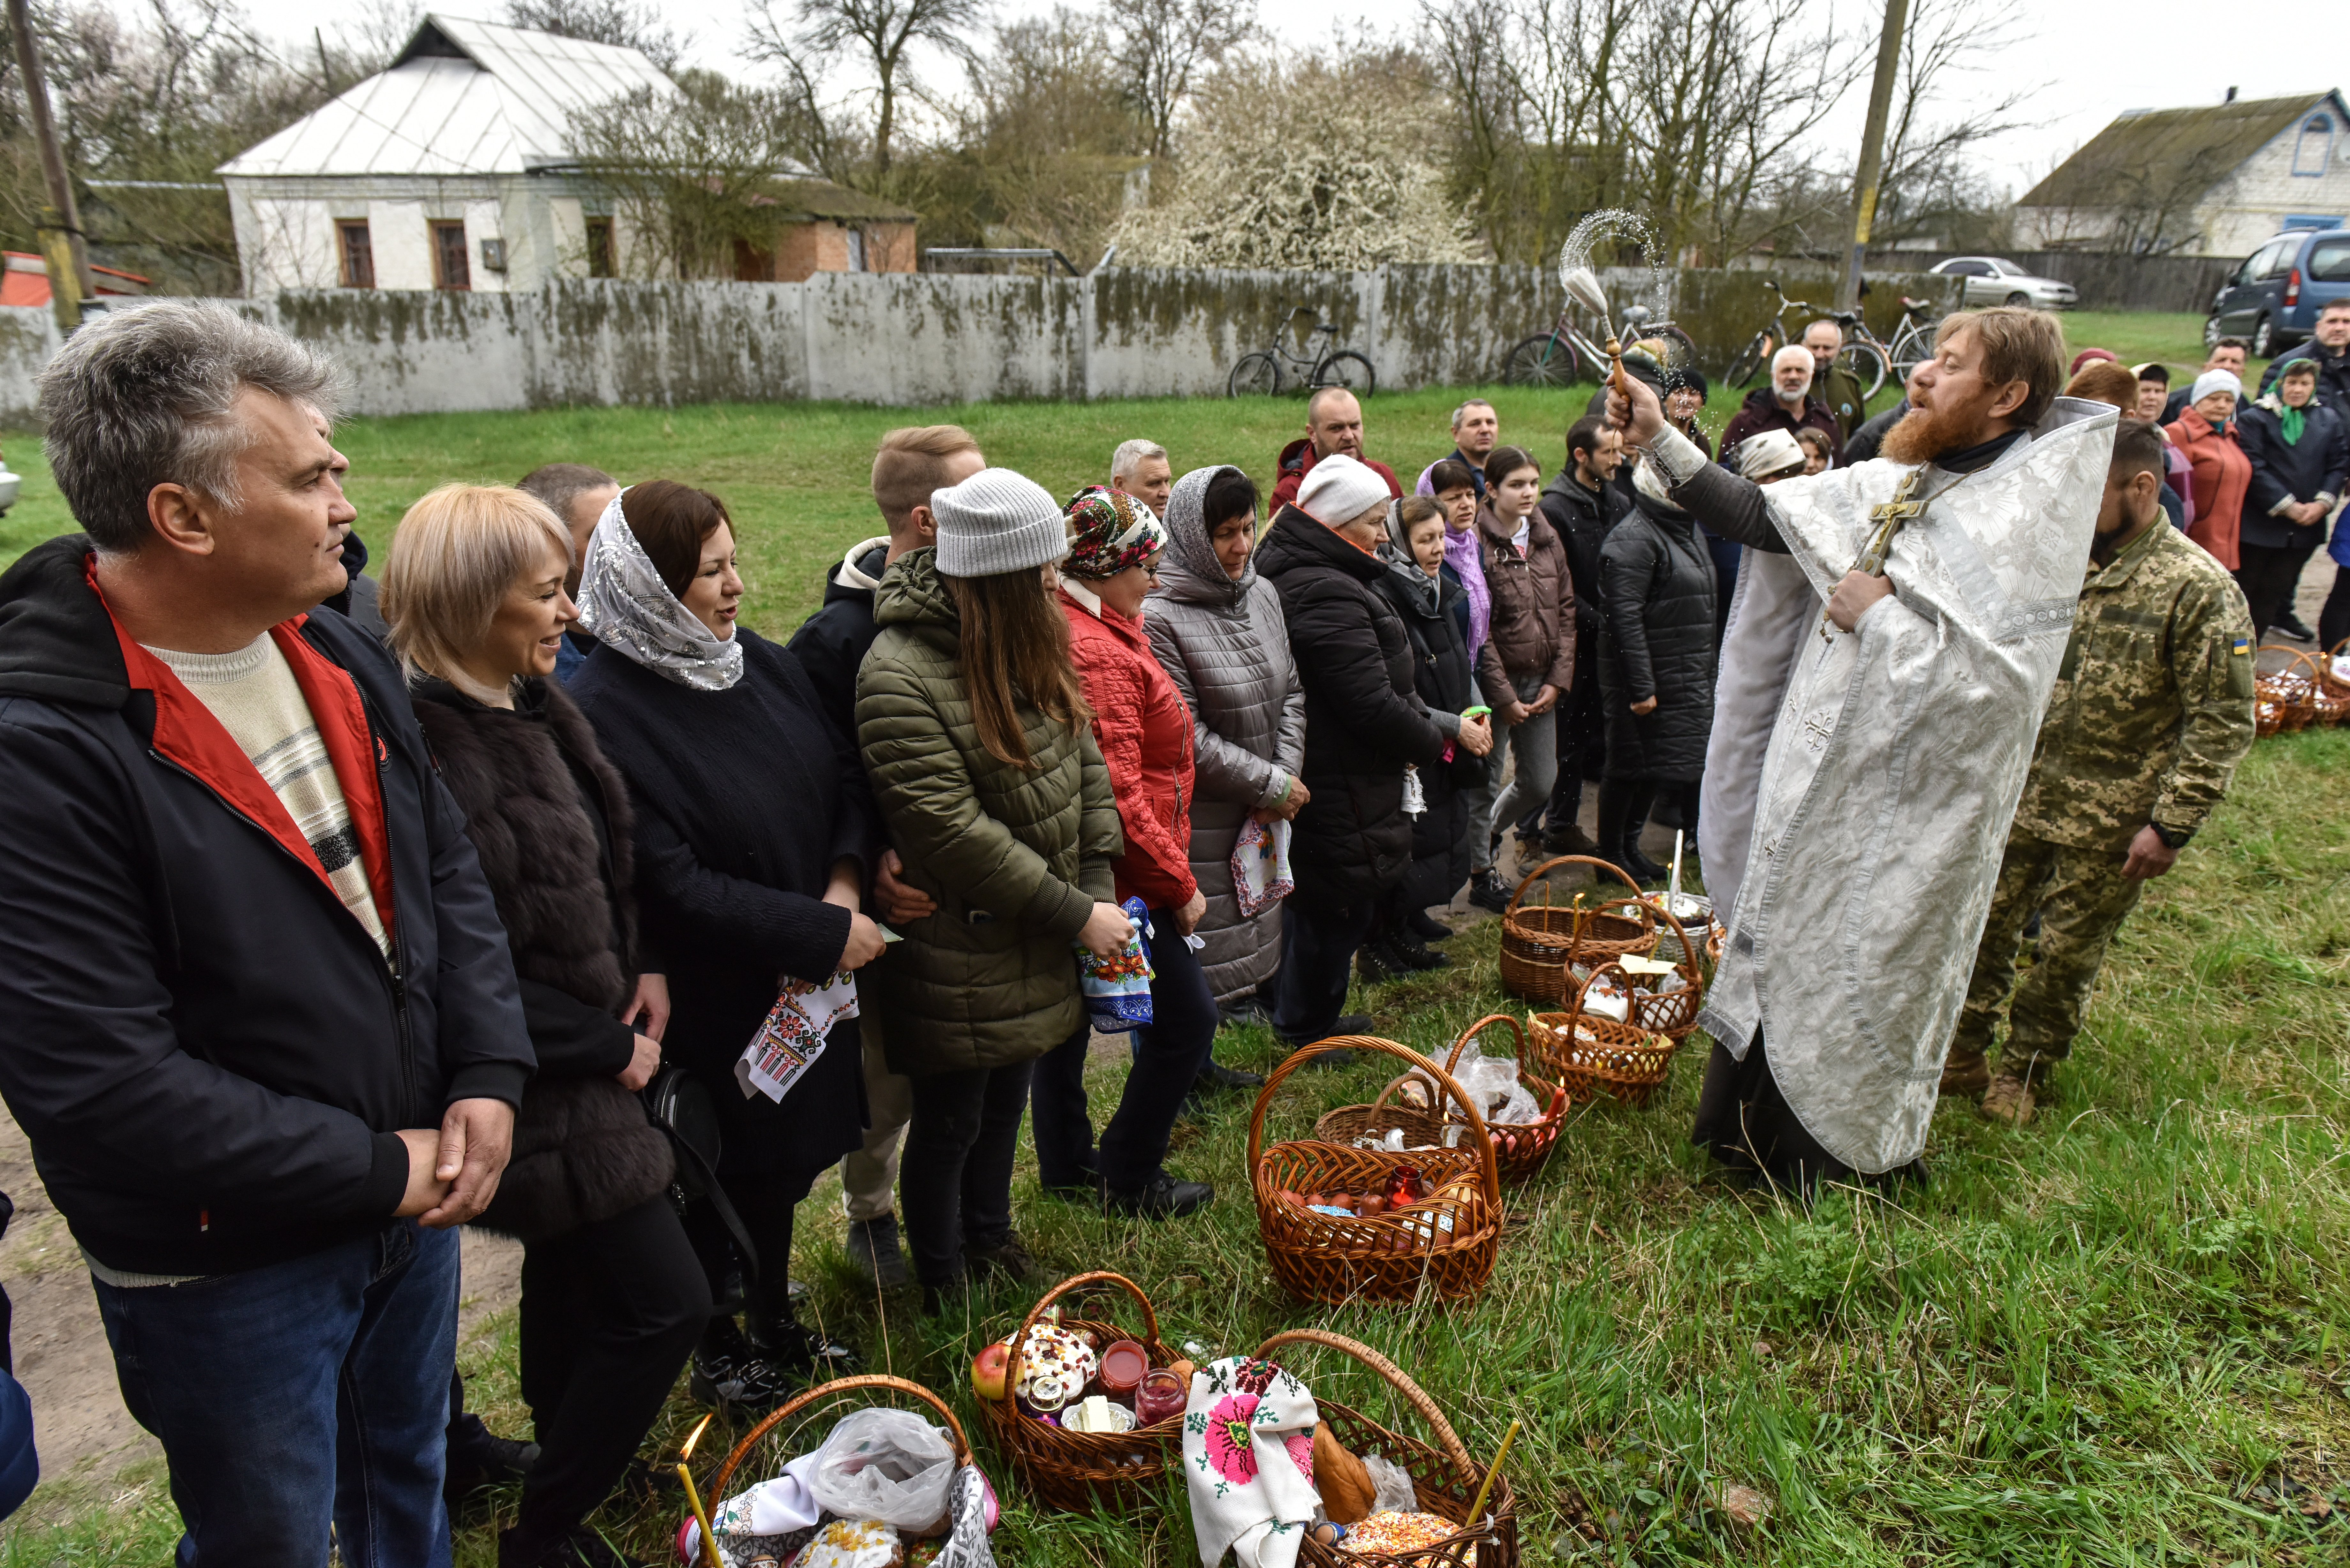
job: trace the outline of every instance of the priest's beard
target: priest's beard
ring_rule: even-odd
[[[1910,410],[1887,433],[1880,446],[1880,456],[1899,463],[1913,464],[1930,462],[1945,454],[1964,450],[1990,439],[1982,419],[1973,410],[1954,409],[1939,410],[1919,407]]]

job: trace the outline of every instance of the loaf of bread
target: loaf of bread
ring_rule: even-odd
[[[1328,1519],[1349,1526],[1372,1512],[1377,1488],[1361,1460],[1339,1443],[1327,1421],[1316,1425],[1312,1445],[1314,1481]]]

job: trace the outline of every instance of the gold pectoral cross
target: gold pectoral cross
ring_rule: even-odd
[[[1881,576],[1896,535],[1907,523],[1923,514],[1927,502],[1909,499],[1924,469],[1915,467],[1902,477],[1891,500],[1870,508],[1868,517],[1878,525],[1868,543],[1848,570],[1870,576]],[[1820,630],[1823,640],[1832,640],[1835,629],[1832,618],[1824,611]]]

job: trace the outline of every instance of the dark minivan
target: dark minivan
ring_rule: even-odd
[[[2233,336],[2249,340],[2252,358],[2265,358],[2308,339],[2324,302],[2350,293],[2350,228],[2293,231],[2277,236],[2257,249],[2217,292],[2205,327],[2206,348],[2221,337]]]

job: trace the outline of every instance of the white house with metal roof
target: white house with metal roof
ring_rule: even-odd
[[[641,51],[430,13],[390,66],[223,166],[248,296],[262,296],[287,288],[532,290],[556,275],[611,275],[614,253],[609,200],[577,171],[567,144],[567,119],[642,88],[674,93],[671,81]]]

